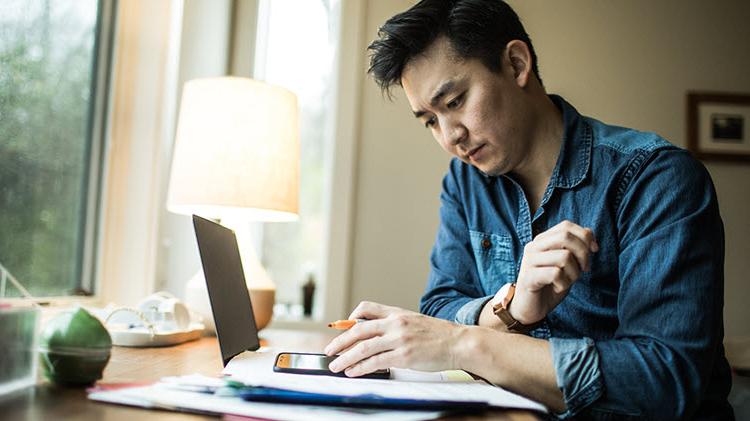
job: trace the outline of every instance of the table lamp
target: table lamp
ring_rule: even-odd
[[[217,220],[235,231],[257,325],[260,330],[270,322],[275,296],[275,286],[261,264],[248,235],[250,221],[272,222],[297,220],[298,214],[299,168],[299,144],[297,97],[286,89],[250,79],[235,77],[218,77],[192,80],[184,85],[173,156],[167,203],[168,211],[184,214],[193,214]],[[188,283],[186,290],[186,304],[203,316],[209,329],[213,326],[203,274],[201,270]]]

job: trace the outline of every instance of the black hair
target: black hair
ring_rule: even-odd
[[[515,40],[523,41],[528,46],[532,59],[532,70],[541,84],[534,47],[518,16],[508,4],[501,0],[423,0],[407,10],[390,18],[378,31],[378,38],[369,45],[370,57],[369,72],[384,92],[390,93],[390,88],[394,85],[401,85],[401,78],[404,67],[412,58],[422,53],[440,36],[445,36],[460,59],[479,59],[490,71],[501,72],[502,54],[508,42]]]

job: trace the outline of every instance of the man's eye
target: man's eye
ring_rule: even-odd
[[[449,109],[453,109],[459,106],[461,103],[463,96],[463,94],[460,95],[448,103],[447,106]]]
[[[427,120],[426,120],[424,124],[426,128],[431,128],[435,123],[435,119],[436,118],[432,117]]]

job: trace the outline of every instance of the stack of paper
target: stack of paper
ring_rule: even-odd
[[[411,370],[391,369],[393,378],[389,380],[369,379],[357,379],[338,377],[281,373],[272,371],[275,352],[258,352],[254,353],[244,353],[234,358],[224,369],[224,373],[233,379],[249,385],[281,388],[306,392],[336,394],[344,396],[352,396],[372,394],[388,398],[460,401],[486,401],[491,406],[502,408],[518,408],[546,412],[545,407],[539,403],[481,381],[475,381],[466,373],[462,376],[453,372],[428,373]]]
[[[223,371],[233,383],[262,388],[274,388],[316,394],[335,395],[343,397],[370,397],[388,399],[456,402],[461,403],[482,401],[492,407],[525,409],[547,412],[543,405],[497,387],[475,380],[467,373],[460,371],[429,373],[410,370],[391,369],[393,379],[385,380],[277,373],[272,370],[276,352],[246,352],[234,358]],[[163,379],[159,383],[147,386],[122,388],[114,390],[93,390],[88,397],[93,400],[145,407],[191,412],[248,416],[276,420],[355,420],[363,416],[370,420],[406,421],[438,418],[445,412],[420,410],[420,406],[409,410],[391,410],[259,402],[249,402],[237,396],[242,393],[227,392],[225,380],[193,375]]]
[[[305,405],[254,402],[248,402],[239,398],[218,396],[214,394],[188,391],[175,389],[171,383],[158,383],[150,386],[137,387],[108,391],[94,391],[88,395],[89,399],[99,401],[139,407],[186,412],[220,415],[227,414],[275,420],[290,421],[302,419],[312,421],[354,421],[366,417],[368,421],[407,421],[433,419],[441,416],[441,412],[379,410],[351,408],[339,408]]]

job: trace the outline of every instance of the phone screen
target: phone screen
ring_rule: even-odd
[[[330,371],[328,367],[331,362],[335,360],[338,356],[328,356],[324,354],[294,353],[281,353],[277,355],[273,370],[278,372],[302,374],[313,374],[345,377],[345,372],[334,373]],[[386,379],[390,377],[390,371],[386,369],[360,376],[364,378],[373,378]]]
[[[296,354],[290,353],[281,355],[288,355],[288,358],[280,358],[278,362],[279,366],[285,365],[285,368],[293,368],[307,370],[328,370],[328,367],[331,362],[336,359],[336,356],[332,356],[309,354]]]

